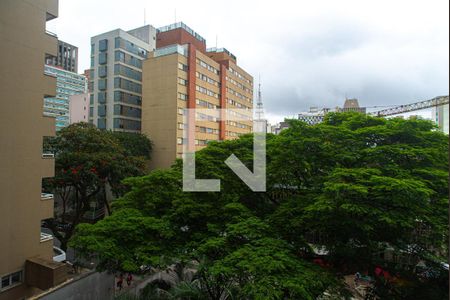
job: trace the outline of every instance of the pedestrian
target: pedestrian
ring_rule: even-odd
[[[123,283],[123,275],[122,272],[119,276],[119,278],[117,282],[117,287],[120,291],[122,289]]]
[[[127,281],[127,285],[130,286],[131,284],[131,282],[133,278],[131,273],[128,273],[126,280]]]

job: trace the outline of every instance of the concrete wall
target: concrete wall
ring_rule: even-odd
[[[45,300],[96,300],[94,299],[104,300],[113,299],[114,295],[114,274],[92,272],[61,287],[36,298],[34,299]]]

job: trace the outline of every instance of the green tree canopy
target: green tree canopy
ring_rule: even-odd
[[[135,271],[142,265],[165,266],[175,261],[188,262],[196,261],[202,266],[198,271],[209,288],[208,299],[217,299],[223,290],[236,289],[240,299],[314,299],[336,283],[331,275],[334,271],[347,272],[356,268],[369,268],[378,262],[379,253],[388,245],[400,251],[413,251],[418,257],[445,250],[447,237],[448,155],[448,137],[434,130],[430,122],[417,119],[382,119],[355,113],[330,113],[322,124],[311,126],[298,121],[292,121],[289,128],[277,136],[267,135],[267,193],[254,193],[224,164],[225,159],[233,153],[251,169],[253,160],[251,134],[236,140],[211,143],[196,154],[196,178],[221,180],[221,193],[190,193],[182,191],[181,161],[168,170],[151,172],[148,176],[126,179],[132,190],[114,204],[114,214],[94,225],[84,224],[79,226],[72,245],[86,255],[96,254],[100,261],[99,269]],[[314,254],[314,246],[326,247],[331,269],[319,268],[311,263]],[[421,234],[416,233],[418,224],[428,230]]]

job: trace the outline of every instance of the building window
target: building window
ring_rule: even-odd
[[[177,138],[177,144],[179,145],[183,145],[184,143],[184,139],[182,138]]]
[[[178,68],[183,71],[187,72],[188,70],[188,66],[182,63],[178,63]]]
[[[98,95],[98,101],[101,105],[102,104],[106,103],[106,92],[99,92]]]
[[[94,94],[90,94],[90,104],[92,105],[94,102]]]
[[[101,118],[99,118],[97,122],[98,122],[97,125],[98,128],[101,129],[106,129],[106,119],[104,118],[99,119]]]
[[[108,40],[106,39],[102,39],[104,40],[100,40],[99,43],[99,50],[100,52],[104,52],[107,51],[108,47]]]
[[[106,105],[99,105],[98,108],[98,116],[101,117],[105,117],[106,115]]]
[[[101,78],[103,78],[107,76],[107,67],[106,65],[102,65],[98,67],[98,76]]]
[[[98,82],[98,89],[103,91],[106,90],[107,84],[107,80],[105,79],[99,79]]]
[[[178,78],[178,82],[180,85],[187,86],[188,82],[187,80],[182,78]]]
[[[184,101],[188,100],[188,96],[187,94],[179,93],[178,92],[178,97],[180,100],[184,100]]]
[[[95,51],[95,44],[91,44],[91,56],[93,56]]]
[[[107,62],[107,53],[100,53],[99,56],[99,64],[106,64]]]
[[[21,283],[23,280],[23,271],[21,270],[1,277],[0,286],[0,291],[17,285]]]
[[[178,114],[180,115],[184,115],[184,109],[182,108],[178,108]]]

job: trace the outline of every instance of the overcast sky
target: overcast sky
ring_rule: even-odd
[[[147,23],[159,27],[181,20],[205,38],[209,47],[217,46],[226,48],[237,56],[238,64],[254,76],[256,84],[260,74],[266,114],[272,123],[306,110],[311,106],[326,107],[342,106],[345,98],[358,98],[362,106],[377,106],[409,103],[449,94],[449,0],[379,0],[375,1],[361,0],[257,1],[229,0],[225,1],[185,0],[146,1],[140,0],[60,0],[59,18],[47,23],[48,30],[57,33],[60,39],[79,47],[79,73],[89,67],[90,37],[117,28],[128,30],[144,25],[144,9]]]

